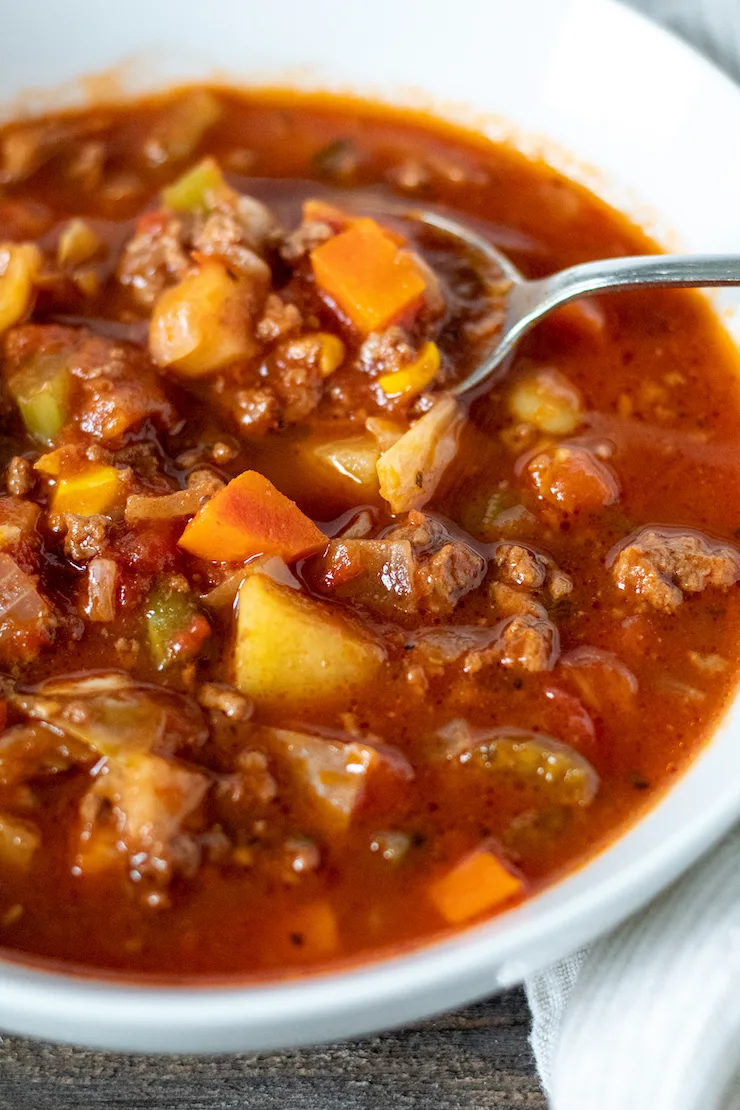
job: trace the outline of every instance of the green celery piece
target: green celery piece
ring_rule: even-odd
[[[519,502],[516,493],[512,490],[497,490],[490,491],[481,488],[465,501],[458,523],[471,535],[483,542],[493,542],[498,536],[497,519],[501,513],[515,506]]]
[[[33,357],[14,374],[9,383],[9,390],[18,407],[26,429],[37,440],[47,445],[51,445],[68,418],[71,375],[66,357],[58,354],[50,354]]]
[[[207,157],[192,167],[162,191],[163,202],[167,208],[173,211],[193,214],[206,213],[212,208],[213,199],[219,194],[225,192],[228,188],[220,168],[213,158]]]
[[[185,95],[163,113],[144,145],[144,152],[151,165],[161,165],[166,162],[184,159],[192,156],[205,135],[223,115],[222,105],[208,89],[196,89]]]
[[[186,631],[200,611],[191,593],[174,589],[165,581],[154,586],[149,596],[146,613],[147,631],[150,653],[157,669],[162,670],[177,660],[183,652],[177,642],[180,635]]]

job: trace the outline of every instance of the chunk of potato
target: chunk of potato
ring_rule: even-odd
[[[258,574],[245,579],[239,591],[237,632],[234,662],[235,684],[242,693],[258,701],[306,701],[347,694],[358,687],[369,683],[384,659],[383,648],[360,629],[328,607]]]
[[[313,448],[313,454],[324,467],[329,467],[342,478],[360,488],[363,496],[372,497],[377,495],[378,486],[377,464],[380,454],[376,439],[368,433],[319,444]]]
[[[372,765],[379,757],[374,749],[357,742],[344,743],[309,734],[275,728],[271,734],[314,799],[316,809],[324,823],[334,827],[347,827],[362,795],[367,775]]]
[[[21,320],[31,306],[34,290],[34,283],[41,268],[43,259],[40,249],[33,243],[1,243],[0,248],[0,334]]]
[[[218,260],[202,257],[199,269],[162,294],[155,305],[150,323],[149,340],[150,352],[155,363],[185,377],[196,378],[214,373],[230,364],[251,356],[256,350],[251,324],[251,309],[254,291],[250,282],[231,273],[225,264]]]
[[[129,755],[122,761],[109,761],[104,773],[99,774],[82,804],[83,827],[77,864],[80,869],[92,873],[118,864],[106,828],[84,818],[95,812],[97,800],[107,802],[110,810],[101,809],[100,813],[112,820],[117,834],[116,848],[127,852],[137,870],[150,872],[161,881],[176,867],[184,834],[182,827],[201,803],[209,786],[208,777],[170,760],[142,752]]]

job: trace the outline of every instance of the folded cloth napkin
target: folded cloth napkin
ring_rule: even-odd
[[[540,1076],[553,1110],[740,1110],[740,827],[688,874],[648,907],[601,941],[529,979],[525,985],[532,1014],[532,1043]],[[717,61],[740,81],[740,0],[629,0],[632,6],[672,28]]]
[[[740,829],[735,832],[649,907],[588,949],[531,978],[525,986],[533,1016],[532,1042],[540,1074],[554,1110],[740,1110],[740,1008]]]

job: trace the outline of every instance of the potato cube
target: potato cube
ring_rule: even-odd
[[[203,258],[197,271],[188,275],[161,295],[154,308],[150,324],[149,345],[152,358],[156,364],[184,377],[195,378],[214,373],[230,364],[251,356],[256,349],[251,326],[251,304],[253,291],[250,283],[244,279],[233,276],[223,263],[214,259]]]
[[[236,686],[244,694],[258,701],[277,702],[306,702],[331,696],[347,695],[371,681],[384,659],[383,648],[353,623],[335,613],[332,609],[262,575],[258,574],[246,578],[239,590],[237,633],[234,664]]]
[[[375,750],[358,742],[344,743],[309,734],[275,728],[272,734],[285,756],[289,758],[296,773],[312,795],[322,820],[333,827],[347,827],[362,795],[366,778],[372,764],[380,758]]]
[[[378,490],[377,462],[381,455],[375,438],[368,433],[322,443],[313,448],[313,453],[324,468],[328,467],[347,483],[360,487],[356,492],[371,498],[377,496]]]

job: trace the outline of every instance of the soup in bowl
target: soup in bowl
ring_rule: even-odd
[[[700,753],[734,699],[740,626],[740,492],[737,351],[708,301],[696,292],[634,292],[581,300],[544,320],[490,384],[465,397],[454,388],[484,356],[501,323],[501,285],[447,236],[390,213],[398,199],[452,216],[504,251],[531,278],[586,260],[657,251],[640,227],[546,161],[431,113],[346,95],[197,83],[145,97],[11,120],[0,134],[0,334],[4,399],[0,656],[4,717],[0,754],[0,932],[12,1028],[127,1047],[149,1046],[153,1020],[161,1049],[288,1043],[395,1020],[516,978],[616,919],[675,873],[735,816],[738,799],[718,771],[730,750],[721,738],[649,817],[621,841]],[[711,821],[685,822],[680,791],[720,797]],[[67,1033],[54,1015],[75,1012]]]

